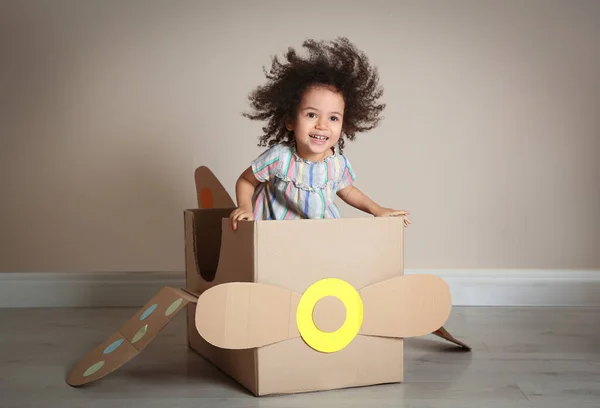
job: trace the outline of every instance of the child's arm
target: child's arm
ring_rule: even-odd
[[[404,216],[405,220],[405,226],[411,223],[407,216],[410,212],[399,210],[394,210],[380,206],[352,184],[338,191],[337,194],[344,202],[353,207],[377,217],[388,216]]]
[[[237,222],[240,220],[253,220],[252,207],[252,197],[256,187],[259,183],[254,174],[251,167],[248,167],[239,177],[236,183],[236,199],[239,207],[230,214],[230,225],[233,230],[237,230]]]

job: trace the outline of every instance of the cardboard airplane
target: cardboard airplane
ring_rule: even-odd
[[[181,309],[186,308],[188,317],[188,345],[256,395],[302,392],[403,381],[403,338],[433,334],[470,351],[470,347],[450,334],[443,326],[451,312],[451,298],[447,283],[435,275],[419,274],[403,276],[403,218],[393,217],[335,220],[252,221],[241,222],[237,231],[230,231],[227,216],[235,206],[226,190],[209,169],[203,166],[195,171],[198,208],[185,211],[186,288],[164,287],[115,333],[85,356],[68,374],[67,383],[72,386],[80,386],[97,380],[116,370],[143,350]],[[335,258],[342,251],[346,251],[343,257]]]

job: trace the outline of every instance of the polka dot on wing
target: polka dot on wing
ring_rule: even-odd
[[[106,348],[103,353],[104,355],[111,353],[119,347],[124,341],[124,339],[120,339],[115,341],[108,346]]]
[[[84,372],[83,377],[87,377],[95,373],[101,369],[104,366],[105,362],[103,361],[99,361],[91,366]]]
[[[156,304],[154,304],[150,306],[141,314],[140,319],[142,321],[152,314],[157,307],[158,305]]]
[[[180,306],[184,299],[180,298],[175,301],[167,308],[165,312],[165,316],[168,316],[175,312],[175,311]]]
[[[146,323],[146,325],[139,329],[137,333],[134,336],[131,342],[133,344],[137,342],[145,335],[147,331],[148,326]]]

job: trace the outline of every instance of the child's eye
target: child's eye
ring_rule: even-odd
[[[309,111],[308,116],[312,118],[316,117],[316,114],[312,112],[310,112]]]

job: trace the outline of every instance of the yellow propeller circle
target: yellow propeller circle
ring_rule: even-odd
[[[327,278],[314,283],[304,292],[299,302],[296,314],[297,326],[301,336],[306,343],[315,350],[328,353],[339,351],[349,344],[359,332],[363,319],[363,305],[361,297],[354,287],[343,280],[336,278]],[[317,328],[313,319],[313,310],[318,301],[327,296],[334,296],[342,301],[346,309],[346,318],[342,326],[334,332],[324,332]]]

